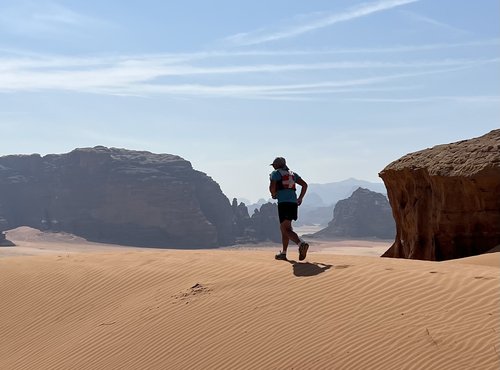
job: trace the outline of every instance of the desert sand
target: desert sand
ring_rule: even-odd
[[[498,369],[500,365],[500,273],[500,252],[446,262],[434,262],[381,258],[371,255],[378,246],[370,244],[353,248],[353,255],[335,253],[336,245],[313,246],[305,261],[297,262],[297,247],[290,247],[289,261],[274,261],[275,246],[252,249],[236,248],[217,250],[158,250],[99,245],[66,235],[48,236],[25,229],[8,235],[18,246],[0,248],[0,369],[454,369]]]

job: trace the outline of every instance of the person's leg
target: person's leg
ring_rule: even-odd
[[[297,234],[293,231],[291,223],[293,221],[285,219],[280,225],[280,227],[282,235],[282,239],[285,237],[289,240],[291,240],[297,244],[297,246],[301,242]],[[287,242],[287,247],[288,245],[288,241]]]
[[[299,247],[299,260],[301,261],[305,259],[306,257],[309,246],[309,244],[299,238],[297,234],[293,231],[291,223],[293,221],[289,220],[284,220],[280,225],[281,231],[282,229],[282,234],[286,235],[289,239],[295,242]]]
[[[289,242],[289,238],[286,233],[285,234],[282,227],[281,229],[281,225],[280,223],[280,228],[282,239],[282,250],[278,253],[275,255],[275,259],[280,260],[287,260],[287,259],[286,255]]]
[[[299,252],[301,250],[303,242],[293,230],[292,225],[292,220],[297,220],[297,204],[289,203],[278,203],[278,209],[280,224],[280,229],[282,237],[282,244],[283,250],[274,257],[277,259],[282,260],[286,260],[286,254],[290,239],[299,246]],[[302,254],[299,253],[299,258]]]
[[[289,237],[284,233],[282,228],[280,227],[282,238],[282,253],[286,253],[287,251],[288,246],[289,242]]]

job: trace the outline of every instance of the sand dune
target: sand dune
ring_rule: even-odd
[[[499,369],[499,322],[500,314],[499,265],[491,262],[499,259],[498,252],[483,256],[481,265],[458,261],[442,263],[316,253],[312,251],[304,263],[275,261],[270,251],[224,250],[182,251],[174,250],[122,250],[100,252],[57,254],[0,258],[0,369]],[[296,259],[296,250],[289,256]]]
[[[446,261],[445,263],[451,263],[470,264],[488,266],[496,267],[500,268],[500,252],[496,252],[494,253],[486,253],[481,255],[464,258],[453,260]]]
[[[70,234],[62,232],[47,232],[25,226],[23,226],[6,232],[7,239],[15,243],[15,247],[0,247],[0,257],[13,256],[22,256],[45,255],[56,254],[60,255],[65,254],[67,255],[75,253],[107,251],[128,250],[138,249],[137,248],[108,244],[90,242],[83,238]]]

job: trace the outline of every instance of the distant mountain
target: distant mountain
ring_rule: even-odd
[[[309,185],[307,193],[303,203],[299,210],[299,218],[295,224],[296,226],[313,225],[322,225],[326,226],[332,220],[334,207],[336,203],[340,200],[346,199],[350,197],[354,191],[360,187],[379,193],[386,195],[387,193],[384,183],[371,182],[352,178],[336,182],[323,184],[311,183]],[[244,201],[247,199],[237,199],[241,202],[245,203],[248,209],[249,214],[251,215],[264,204],[268,202],[276,202],[271,199],[265,200],[260,198],[257,203],[251,204]]]
[[[93,148],[80,148],[64,154],[34,155],[12,155],[0,157],[0,231],[26,226],[39,229],[66,232],[93,241],[137,246],[199,248],[231,245],[235,241],[233,213],[228,199],[214,180],[204,173],[193,169],[191,163],[179,156],[97,146]]]
[[[299,215],[298,220],[293,224],[296,226],[305,226],[318,225],[326,227],[333,217],[334,206],[318,206],[320,207],[313,206],[309,206],[306,204],[302,204],[299,209]]]
[[[355,238],[358,237],[373,237],[383,239],[393,239],[396,233],[395,222],[392,213],[391,207],[385,195],[360,187],[348,198],[337,202],[333,214],[333,219],[326,228],[312,235],[319,238],[340,237]]]
[[[256,203],[250,204],[243,201],[245,200],[238,200],[241,202],[245,203],[246,206],[250,215],[250,216],[254,214],[255,210],[257,209],[257,210],[261,208],[261,206],[269,202],[271,203],[276,202],[270,198],[267,200],[260,198]]]
[[[311,183],[308,188],[308,192],[304,200],[304,205],[322,207],[335,205],[340,200],[345,199],[350,197],[354,191],[360,187],[376,192],[384,194],[388,193],[383,183],[374,182],[370,182],[353,178],[350,178],[342,181],[323,184]]]

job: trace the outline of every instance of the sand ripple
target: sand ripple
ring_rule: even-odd
[[[442,263],[311,253],[307,263],[275,261],[271,252],[226,250],[216,251],[129,251],[24,257],[7,257],[0,260],[0,369],[391,369],[499,369],[499,267],[462,263]]]

